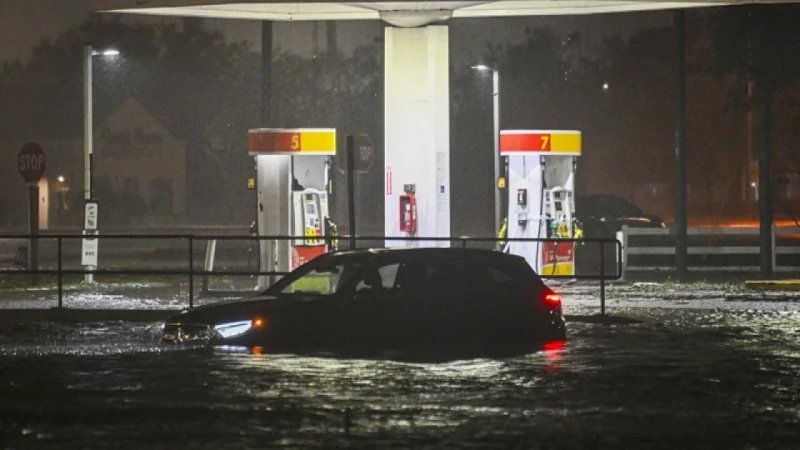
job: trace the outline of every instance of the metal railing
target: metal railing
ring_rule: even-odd
[[[64,243],[80,242],[85,236],[78,234],[27,235],[22,234],[0,235],[0,242],[11,240],[22,241],[56,241],[55,267],[45,268],[0,269],[0,275],[30,275],[35,285],[38,275],[57,276],[58,308],[63,308],[64,290],[64,276],[72,276],[92,274],[96,276],[188,276],[188,306],[193,309],[195,301],[195,277],[226,276],[265,276],[280,277],[290,273],[285,271],[239,270],[199,270],[195,263],[195,247],[198,242],[208,241],[289,242],[306,240],[307,236],[255,236],[168,234],[123,234],[93,235],[92,238],[108,241],[115,240],[128,240],[185,241],[184,245],[171,248],[185,253],[186,267],[178,269],[162,268],[87,269],[80,267],[80,261],[72,264],[82,268],[65,268]],[[383,248],[387,242],[403,242],[415,247],[428,247],[434,244],[448,243],[452,247],[467,249],[477,246],[494,250],[499,242],[549,243],[575,243],[576,247],[597,244],[599,258],[599,273],[570,275],[550,274],[539,274],[544,279],[600,280],[601,313],[605,315],[605,282],[622,278],[622,255],[623,247],[620,241],[612,239],[544,239],[526,238],[418,237],[346,236],[320,238],[329,245],[334,242],[355,244],[355,249],[370,248]],[[615,273],[606,275],[606,246],[613,244],[617,262]],[[101,241],[100,258],[104,255],[103,245]],[[80,258],[79,249],[71,256]],[[365,243],[379,243],[379,245],[360,245]],[[348,251],[349,247],[338,251]]]
[[[760,234],[760,229],[756,227],[694,227],[687,230],[689,238],[723,241],[727,239],[728,245],[690,245],[687,249],[687,255],[698,255],[704,257],[725,256],[725,264],[692,264],[687,269],[691,271],[746,272],[756,272],[761,269],[756,260],[754,264],[735,264],[730,262],[735,258],[741,260],[759,255],[761,251],[757,238]],[[674,243],[664,240],[674,238],[674,232],[668,228],[644,228],[623,226],[621,231],[617,233],[617,240],[621,242],[622,248],[620,264],[623,278],[628,271],[665,271],[674,270],[674,266],[654,264],[631,264],[631,256],[648,258],[652,261],[675,255]],[[783,235],[800,235],[800,227],[778,227],[773,225],[770,238],[772,253],[771,267],[775,271],[800,271],[800,265],[784,262],[779,264],[778,256],[800,255],[800,245],[777,245],[779,237]],[[650,239],[649,246],[644,243],[631,244],[631,237],[642,237]]]

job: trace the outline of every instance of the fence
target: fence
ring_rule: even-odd
[[[35,283],[37,275],[48,275],[57,277],[58,308],[63,308],[64,288],[64,277],[91,274],[95,276],[114,276],[118,275],[139,276],[184,276],[188,278],[188,307],[194,307],[195,297],[195,277],[205,277],[204,286],[208,285],[207,278],[213,276],[262,276],[281,277],[289,272],[252,270],[248,261],[248,269],[220,270],[208,270],[219,241],[248,241],[250,249],[254,243],[305,240],[306,236],[253,236],[148,234],[95,235],[101,242],[99,254],[103,258],[105,245],[102,241],[124,241],[121,248],[104,252],[120,255],[126,263],[131,261],[131,242],[153,240],[158,242],[157,250],[186,260],[179,268],[143,268],[101,269],[87,270],[80,265],[80,243],[84,236],[77,234],[65,235],[0,235],[0,242],[15,241],[35,241],[43,253],[48,250],[47,246],[41,245],[42,241],[55,243],[55,258],[40,258],[40,268],[0,269],[0,275],[30,275]],[[571,242],[583,246],[597,244],[600,268],[597,274],[553,275],[544,274],[541,278],[558,279],[600,280],[601,312],[605,314],[605,281],[622,278],[622,245],[618,240],[604,239],[561,239],[556,241],[562,243]],[[338,241],[349,243],[349,248],[369,248],[384,247],[386,242],[403,242],[415,246],[429,246],[446,242],[450,247],[496,249],[500,240],[496,238],[455,237],[451,238],[431,237],[368,237],[339,236]],[[617,262],[614,274],[606,274],[606,247],[613,244]],[[203,269],[199,269],[196,260],[200,253],[195,251],[198,243],[206,243],[206,253],[203,259]],[[503,242],[515,242],[542,243],[555,241],[547,239],[508,238]],[[329,246],[335,238],[327,237],[326,240]],[[65,246],[70,250],[65,253]]]
[[[759,228],[751,227],[738,227],[716,228],[697,227],[688,229],[689,243],[686,253],[690,256],[688,271],[744,272],[756,272],[760,270],[759,260],[760,250],[758,239],[760,232]],[[621,242],[622,248],[620,265],[623,279],[629,271],[674,271],[674,264],[670,259],[675,256],[674,231],[666,228],[642,228],[623,226],[621,231],[617,233],[617,240]],[[800,271],[800,227],[779,227],[773,226],[770,238],[772,250],[771,266],[774,271]]]

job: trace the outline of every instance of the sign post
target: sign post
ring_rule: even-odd
[[[83,234],[81,263],[87,271],[91,271],[95,270],[98,264],[98,259],[99,241],[96,237],[98,233],[97,229],[98,223],[98,206],[97,202],[93,200],[88,200],[85,204],[84,216],[85,220]],[[92,272],[85,275],[85,283],[89,284],[94,282]]]
[[[347,171],[348,203],[348,212],[350,241],[350,250],[354,250],[356,247],[356,226],[355,213],[354,178],[354,167],[355,149],[354,136],[348,135],[346,139],[346,149],[347,153],[346,157],[348,170]]]
[[[364,133],[355,135],[348,135],[346,142],[346,150],[345,158],[339,158],[339,169],[346,174],[347,178],[348,196],[348,216],[350,224],[350,233],[352,237],[350,242],[351,248],[355,249],[355,200],[356,196],[361,202],[361,183],[356,183],[355,177],[359,174],[368,173],[373,165],[374,157],[374,148],[370,136]]]
[[[39,188],[38,183],[45,171],[46,165],[46,159],[44,151],[39,144],[30,142],[23,145],[18,155],[18,168],[19,172],[23,178],[28,184],[28,201],[29,219],[28,230],[30,237],[28,245],[28,270],[34,271],[38,271],[38,243],[39,221]],[[34,286],[39,279],[35,272],[30,279]]]

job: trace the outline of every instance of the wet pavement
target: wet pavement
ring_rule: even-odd
[[[0,338],[0,448],[342,448],[458,448],[591,449],[654,448],[794,449],[800,445],[800,306],[776,303],[774,308],[681,309],[642,305],[635,307],[615,305],[614,314],[640,319],[641,323],[618,325],[570,323],[567,347],[503,360],[476,360],[428,364],[255,354],[237,349],[176,348],[159,344],[160,323],[105,322],[80,324],[28,323],[2,327]],[[579,293],[565,299],[565,313],[576,315],[596,313],[594,306],[583,306]]]

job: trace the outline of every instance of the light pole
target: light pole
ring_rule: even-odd
[[[102,51],[95,51],[91,46],[86,45],[83,53],[84,83],[84,189],[85,204],[93,201],[92,180],[93,129],[92,106],[92,56],[99,56],[113,57],[119,55],[119,50],[109,49]],[[96,269],[97,251],[97,239],[88,239],[84,238],[82,248],[82,260],[88,271]],[[84,235],[96,234],[96,205],[93,211],[95,218],[92,225],[86,216],[86,212],[89,208],[85,207],[85,214]],[[84,282],[88,284],[93,283],[93,274],[86,274]],[[94,264],[86,264],[85,261],[94,262]],[[91,253],[91,257],[87,259],[87,253]]]
[[[498,237],[502,226],[502,204],[503,204],[499,182],[501,176],[499,144],[500,133],[499,74],[498,70],[485,65],[476,65],[471,68],[483,72],[492,71],[493,120],[494,146],[493,152],[494,172],[494,225],[495,236]]]

